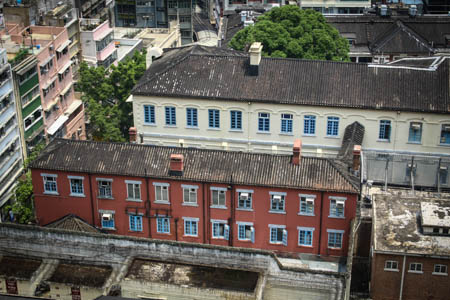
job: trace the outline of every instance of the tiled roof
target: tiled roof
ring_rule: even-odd
[[[292,165],[290,155],[280,155],[187,148],[182,148],[155,146],[137,144],[78,141],[57,139],[50,143],[35,161],[31,164],[31,168],[75,172],[88,172],[96,174],[103,174],[172,179],[176,180],[217,183],[267,186],[341,192],[358,193],[358,187],[346,172],[345,168],[339,168],[337,162],[327,158],[303,157],[299,165]],[[170,154],[184,154],[184,171],[182,176],[169,175]]]
[[[134,95],[223,100],[320,106],[408,111],[448,113],[450,106],[449,77],[449,59],[443,61],[434,72],[391,67],[381,68],[364,64],[262,57],[259,68],[259,76],[250,76],[248,55],[232,50],[194,46],[172,50],[165,56],[155,62],[147,71],[133,90]]]
[[[89,232],[96,233],[100,232],[99,230],[89,224],[78,216],[71,214],[69,214],[53,222],[46,225],[44,226],[51,228],[63,229],[81,232]]]

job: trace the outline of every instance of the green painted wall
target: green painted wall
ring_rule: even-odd
[[[24,82],[19,88],[19,92],[21,96],[25,94],[33,88],[39,83],[38,76],[37,72],[35,75]]]
[[[43,119],[42,119],[36,123],[25,132],[25,139],[27,139],[38,129],[43,125]]]
[[[41,100],[40,96],[35,99],[35,100],[30,103],[24,108],[22,108],[22,113],[23,119],[24,119],[38,107],[41,105]]]

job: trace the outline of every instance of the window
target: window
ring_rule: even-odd
[[[177,1],[175,0],[169,0],[168,3],[168,8],[177,8]]]
[[[238,240],[246,241],[250,241],[253,243],[254,243],[255,237],[255,233],[254,228],[252,223],[239,223],[238,221]]]
[[[342,239],[344,231],[334,230],[328,230],[328,248],[342,248]]]
[[[299,195],[300,197],[300,214],[305,215],[314,215],[314,206],[315,196],[313,195]]]
[[[441,128],[441,130],[440,143],[443,144],[450,145],[450,124],[443,124]]]
[[[47,194],[57,194],[57,180],[56,182],[57,175],[43,174],[41,174],[43,178],[44,184],[44,193]]]
[[[304,134],[307,135],[315,135],[316,121],[316,117],[312,115],[306,115],[304,118]]]
[[[409,133],[408,142],[413,143],[421,143],[422,129],[422,123],[416,122],[411,122],[410,124]]]
[[[298,229],[299,231],[298,244],[301,246],[312,246],[314,228],[299,227]]]
[[[153,183],[153,184],[155,187],[155,202],[159,202],[168,203],[169,201],[169,196],[168,192],[169,184],[159,183]]]
[[[269,225],[270,229],[270,243],[275,244],[282,244],[286,246],[287,246],[287,231],[284,226],[278,225]]]
[[[190,186],[182,185],[183,191],[183,203],[186,204],[197,204],[197,186]]]
[[[144,105],[144,123],[149,124],[155,124],[155,107],[152,105]]]
[[[212,207],[226,207],[226,189],[224,188],[211,188],[212,198]]]
[[[327,120],[327,136],[338,136],[339,122],[339,117],[328,117]]]
[[[385,262],[385,266],[384,269],[387,270],[393,270],[398,271],[398,262],[396,261],[389,261],[389,260]]]
[[[409,269],[408,272],[412,272],[423,273],[422,268],[422,263],[410,263]]]
[[[84,178],[83,177],[73,176],[68,176],[68,177],[70,181],[70,195],[73,196],[73,195],[78,196],[84,196],[83,181]]]
[[[238,208],[241,209],[245,209],[249,210],[252,209],[252,195],[253,191],[242,190],[238,190]]]
[[[440,166],[439,171],[439,180],[441,185],[447,185],[448,168],[447,166]]]
[[[112,198],[112,180],[104,179],[97,179],[98,189],[98,196],[101,198]]]
[[[270,195],[271,199],[271,203],[270,210],[272,212],[284,212],[285,210],[285,194],[283,193],[272,193],[272,191]]]
[[[130,229],[130,231],[142,231],[142,216],[138,215],[129,215]]]
[[[226,221],[218,220],[212,220],[212,237],[215,238],[220,239],[224,239],[228,240],[229,238],[229,225],[226,224]]]
[[[432,274],[437,275],[447,275],[447,265],[437,264],[434,265],[434,270]]]
[[[268,113],[259,113],[258,116],[258,131],[265,132],[269,132],[270,130],[270,114]]]
[[[230,112],[231,118],[231,123],[230,128],[233,130],[242,130],[242,112],[240,111],[232,111]],[[449,142],[450,144],[450,141]]]
[[[293,115],[291,114],[281,114],[281,132],[284,133],[292,133],[293,131]]]
[[[330,217],[335,217],[342,218],[344,217],[345,205],[345,198],[330,198]]]
[[[127,200],[136,200],[140,201],[141,200],[140,191],[140,186],[141,182],[137,181],[126,181],[127,187],[127,193],[128,197]]]
[[[166,125],[173,126],[177,125],[176,124],[176,112],[175,107],[165,107],[165,119]]]
[[[379,140],[389,141],[390,139],[391,125],[391,121],[389,120],[380,120],[379,133]]]
[[[208,110],[209,120],[209,128],[220,128],[220,111],[216,109],[210,109]]]
[[[165,218],[159,217],[157,219],[157,232],[160,233],[170,233],[170,223],[169,218]]]
[[[102,228],[107,229],[115,229],[115,225],[114,216],[115,215],[113,211],[100,211]]]
[[[190,127],[198,127],[197,109],[195,108],[187,108],[186,110],[186,114],[187,126]]]
[[[198,234],[198,219],[190,218],[185,218],[184,221],[184,235],[189,236],[197,236]]]

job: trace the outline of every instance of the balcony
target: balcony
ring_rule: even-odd
[[[0,87],[4,85],[11,77],[9,70],[9,65],[4,65],[0,67]]]

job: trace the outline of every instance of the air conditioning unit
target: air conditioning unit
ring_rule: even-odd
[[[306,200],[306,204],[309,205],[314,205],[314,199],[312,198],[307,198]]]
[[[417,6],[415,5],[411,5],[409,8],[409,14],[411,17],[415,17],[417,14]]]
[[[52,45],[51,46],[50,44],[49,49],[51,52],[54,48],[54,46]]]
[[[281,195],[273,195],[273,200],[277,202],[280,202],[281,200]]]
[[[409,164],[407,166],[410,170],[411,168],[415,169],[416,168],[416,164],[407,163]]]
[[[162,189],[163,190],[167,190],[168,187],[167,186],[163,186]]]
[[[450,132],[450,125],[443,125],[442,128],[442,130],[446,132]]]
[[[440,166],[440,171],[444,171],[443,172],[448,170],[448,167],[446,166]]]
[[[336,206],[339,208],[343,208],[344,206],[344,201],[336,201]]]
[[[411,126],[412,129],[416,131],[420,130],[421,128],[421,124],[417,123],[412,123]]]
[[[111,221],[112,219],[112,214],[109,214],[106,213],[102,214],[102,220],[105,221]]]
[[[219,194],[223,195],[224,193],[225,195],[225,191],[221,190],[220,189]]]
[[[191,187],[190,192],[196,192],[196,189],[194,188],[192,188]]]
[[[248,200],[249,194],[247,193],[240,193],[240,199],[243,200]]]

